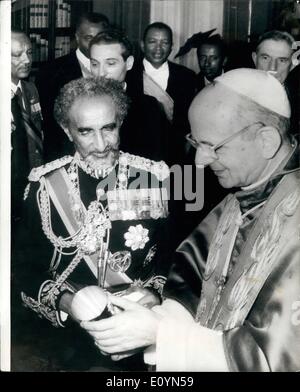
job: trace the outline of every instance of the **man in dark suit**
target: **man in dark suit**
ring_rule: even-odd
[[[12,216],[13,220],[19,220],[22,215],[22,200],[25,187],[27,183],[27,177],[31,169],[40,165],[43,163],[43,136],[41,126],[42,119],[38,93],[34,84],[25,80],[30,74],[32,62],[32,47],[29,38],[21,31],[13,30],[11,37],[11,118],[12,156],[11,154],[12,185]]]
[[[19,289],[21,282],[17,277],[17,272],[22,266],[27,264],[22,251],[18,246],[21,237],[20,231],[24,226],[24,217],[23,198],[25,189],[28,182],[27,178],[31,170],[36,167],[42,165],[43,161],[43,137],[41,124],[42,120],[38,93],[34,84],[26,80],[30,74],[32,62],[32,47],[29,38],[21,30],[12,30],[11,37],[11,148],[11,254],[11,306],[12,312],[11,314],[12,326],[11,334],[13,341],[17,335],[15,319],[22,325],[25,320],[20,317],[21,309]],[[19,350],[19,346],[15,346],[14,349]]]
[[[134,60],[131,43],[123,33],[114,29],[103,31],[94,37],[90,44],[91,74],[97,78],[102,77],[116,80],[122,83],[127,94],[130,98],[130,105],[128,113],[124,120],[120,130],[120,150],[138,155],[154,160],[163,160],[168,161],[167,130],[167,120],[162,109],[155,98],[144,94],[141,90],[137,90],[130,82],[125,82],[126,74],[133,67]]]
[[[60,127],[58,126],[53,117],[53,110],[55,98],[57,97],[61,88],[67,83],[77,78],[90,76],[89,57],[88,47],[92,38],[100,32],[107,28],[109,23],[108,18],[104,15],[96,13],[85,13],[79,19],[76,25],[76,31],[75,35],[78,48],[67,55],[61,57],[46,65],[37,75],[36,82],[41,99],[42,111],[45,123],[44,127],[45,135],[45,160],[50,161],[67,153],[73,152],[73,147]]]
[[[173,151],[173,163],[177,163],[183,158],[184,135],[189,132],[189,126],[187,116],[187,112],[190,104],[195,94],[195,75],[193,71],[181,65],[168,61],[168,58],[172,50],[173,36],[171,28],[165,24],[160,22],[156,22],[149,25],[145,30],[141,47],[144,53],[144,57],[143,61],[134,65],[133,70],[128,73],[128,81],[135,84],[139,88],[146,94],[155,96],[161,103],[171,124],[169,142],[173,146],[169,148]]]

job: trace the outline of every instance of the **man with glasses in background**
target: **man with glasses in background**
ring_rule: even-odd
[[[175,254],[173,265],[163,292],[164,303],[150,310],[124,299],[111,296],[111,303],[125,310],[108,319],[80,324],[93,336],[98,347],[116,359],[129,355],[128,350],[150,346],[145,352],[145,361],[164,371],[300,371],[300,340],[299,317],[300,279],[299,245],[300,181],[298,145],[294,137],[288,135],[290,112],[290,107],[286,93],[279,81],[266,72],[252,69],[237,69],[222,75],[198,94],[189,109],[189,119],[192,132],[188,139],[196,149],[195,164],[200,167],[210,166],[223,188],[239,188],[238,192],[229,195],[214,209],[179,247]]]

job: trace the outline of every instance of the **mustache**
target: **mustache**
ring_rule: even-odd
[[[89,152],[87,156],[94,155],[102,155],[107,153],[110,152],[118,153],[119,151],[118,145],[107,145],[104,150],[101,151],[97,150],[93,150]]]

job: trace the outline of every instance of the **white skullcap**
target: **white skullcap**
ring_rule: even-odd
[[[268,72],[254,69],[241,68],[239,69],[231,70],[216,78],[215,81],[224,85],[239,94],[249,98],[261,106],[266,108],[285,117],[290,118],[291,113],[290,104],[284,88],[278,80]]]

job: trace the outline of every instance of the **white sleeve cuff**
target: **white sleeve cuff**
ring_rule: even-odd
[[[153,345],[145,351],[145,362],[151,364],[156,363],[156,369],[159,371],[228,371],[228,367],[225,355],[223,343],[223,333],[219,331],[215,331],[201,326],[194,321],[190,313],[181,305],[175,301],[168,300],[161,306],[154,309],[164,316],[159,324],[156,343],[156,350]],[[151,356],[148,352],[151,351]]]

